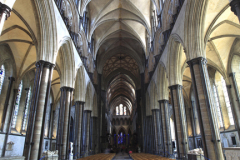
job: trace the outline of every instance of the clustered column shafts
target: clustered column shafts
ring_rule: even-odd
[[[6,136],[4,138],[4,144],[3,142],[1,157],[4,157],[5,155],[6,148],[8,137],[11,131],[10,125],[11,127],[11,122],[14,112],[14,105],[15,107],[14,103],[15,105],[14,101],[16,100],[18,89],[13,89],[14,92],[13,93],[12,103],[10,104],[12,104],[10,108],[9,106],[9,110],[10,116],[9,115],[6,119],[8,120],[6,120],[7,122],[5,126],[7,127],[3,130],[6,130]]]
[[[188,148],[189,150],[188,143],[186,120],[185,109],[184,104],[182,90],[182,86],[180,85],[174,85],[169,87],[169,88],[171,91],[171,93],[172,100],[174,119],[175,127],[175,132],[177,144],[177,150],[178,158],[187,158]]]
[[[12,89],[13,81],[14,83],[15,79],[16,78],[12,77],[7,78],[9,79],[9,83],[8,87],[5,101],[4,105],[3,116],[2,114],[1,128],[2,132],[6,132],[6,130],[4,130],[4,128],[6,120],[5,120],[7,112],[8,107],[10,102],[9,102]]]
[[[4,4],[0,2],[0,35],[2,31],[2,30],[5,20],[7,20],[8,17],[9,19],[11,12],[11,8],[5,4]]]
[[[84,110],[84,124],[83,139],[83,147],[84,157],[88,156],[90,148],[90,143],[89,145],[90,139],[90,123],[91,111],[89,110]]]
[[[60,107],[59,122],[57,136],[57,147],[59,155],[60,158],[65,159],[68,157],[68,153],[69,141],[68,142],[69,137],[70,127],[70,123],[69,118],[70,120],[70,115],[72,96],[73,88],[67,87],[63,87],[59,90],[61,90]]]
[[[213,104],[214,100],[213,100],[209,78],[206,63],[207,65],[207,61],[204,57],[200,57],[191,60],[187,62],[190,67],[194,93],[196,101],[196,106],[198,115],[201,134],[204,153],[204,156],[212,160],[215,160],[224,159],[220,140],[220,135],[217,123],[215,105]]]
[[[172,150],[171,135],[170,121],[169,112],[169,105],[168,107],[169,101],[167,100],[160,100],[159,102],[161,114],[162,125],[163,145],[162,145],[164,149],[164,156],[167,156],[168,154],[172,154]]]
[[[83,114],[84,106],[84,102],[78,101],[76,102],[75,103],[75,126],[74,143],[74,155],[75,155],[79,158],[80,158],[81,150],[82,137],[83,133],[82,135],[83,126],[82,123],[83,125]]]
[[[228,93],[231,106],[232,111],[235,124],[235,128],[236,128],[238,132],[238,136],[240,137],[240,105],[239,92],[237,83],[235,75],[235,73],[232,73],[229,75],[230,79],[230,84],[232,85],[228,85],[227,88]]]
[[[38,159],[41,155],[42,143],[43,139],[44,119],[44,110],[46,110],[47,102],[50,92],[49,87],[50,89],[51,83],[52,71],[55,66],[55,65],[45,61],[39,60],[36,64],[36,70],[34,84],[32,95],[31,105],[29,114],[27,131],[25,141],[24,151],[23,155],[25,156],[26,160],[33,159]]]
[[[162,124],[161,126],[160,118],[161,114],[160,116],[160,110],[158,109],[153,109],[152,112],[153,119],[154,129],[155,133],[154,131],[155,138],[154,140],[155,146],[154,145],[155,150],[155,153],[153,153],[159,155],[160,153],[161,145],[160,147],[161,143],[161,139],[162,135],[161,130]]]

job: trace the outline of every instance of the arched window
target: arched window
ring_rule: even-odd
[[[5,75],[5,69],[3,64],[0,69],[0,95],[1,93],[3,84]]]
[[[31,90],[31,85],[27,93],[26,105],[25,103],[26,106],[24,112],[24,116],[23,114],[24,118],[23,116],[22,130],[25,131],[26,131],[26,126],[28,114],[30,104]]]
[[[126,105],[124,108],[124,115],[128,115],[126,113]]]
[[[121,104],[119,105],[120,109],[120,115],[123,115],[123,105]]]
[[[12,123],[12,128],[15,128],[16,126],[16,124],[18,113],[20,101],[22,90],[22,85],[23,87],[22,82],[23,81],[21,81],[18,87],[17,97],[16,98],[14,112]]]
[[[216,87],[217,86],[213,85],[214,97],[216,102],[217,114],[220,125],[220,127],[223,127],[223,123],[221,111],[219,103],[219,101],[217,93]]]
[[[116,115],[119,115],[119,107],[117,105],[116,110]]]
[[[230,103],[228,94],[225,81],[222,76],[221,78],[222,85],[223,89],[224,97],[226,104],[226,108],[227,106],[228,113],[230,124],[230,125],[234,125],[234,122],[232,112]]]

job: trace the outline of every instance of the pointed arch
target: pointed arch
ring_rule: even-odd
[[[80,67],[77,71],[76,79],[75,84],[75,92],[74,97],[75,101],[80,101],[85,102],[85,96],[86,90],[85,83],[86,85],[85,79],[85,75],[84,68],[85,67],[81,66]]]

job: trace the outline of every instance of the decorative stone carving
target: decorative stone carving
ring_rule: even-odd
[[[1,17],[4,12],[6,15],[6,21],[8,17],[10,17],[11,10],[7,5],[3,4],[0,2],[0,15]]]
[[[54,151],[52,151],[46,150],[48,151],[44,151],[42,157],[45,156],[45,160],[49,160],[47,159],[52,160],[58,160],[58,150]]]
[[[240,158],[240,147],[231,147],[229,148],[224,148],[222,149],[226,151],[225,152],[226,160],[239,160]]]
[[[204,155],[204,153],[202,149],[200,148],[198,148],[196,149],[191,150],[187,153],[190,154],[203,155]]]

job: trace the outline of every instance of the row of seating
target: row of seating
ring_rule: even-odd
[[[155,155],[151,154],[143,153],[134,153],[130,154],[130,155],[133,160],[173,160],[169,158],[168,158]]]
[[[101,154],[97,154],[83,158],[77,159],[80,160],[112,160],[115,156],[117,154],[113,153],[108,154],[102,153]]]

